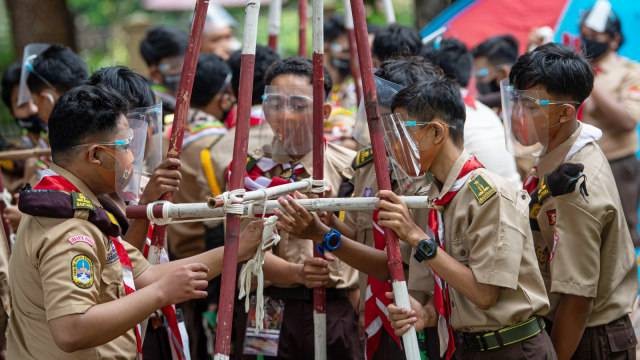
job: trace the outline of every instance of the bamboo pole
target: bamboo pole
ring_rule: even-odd
[[[269,6],[269,12],[268,35],[268,45],[273,51],[277,52],[278,48],[278,38],[280,33],[281,21],[282,4],[282,0],[272,0]]]
[[[392,0],[382,0],[383,7],[383,11],[385,15],[386,21],[387,24],[391,24],[396,23],[396,19],[395,12],[393,6]]]
[[[34,157],[46,156],[50,156],[51,152],[50,148],[30,148],[32,149],[16,150],[0,151],[0,160],[23,160]]]
[[[307,30],[307,0],[298,0],[298,12],[299,22],[298,35],[299,39],[298,48],[298,56],[303,57],[307,57],[307,42],[306,38]]]

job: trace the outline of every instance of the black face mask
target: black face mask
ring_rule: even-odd
[[[478,90],[478,91],[481,95],[485,95],[498,92],[500,91],[500,87],[498,81],[494,79],[488,82],[478,82],[476,86]]]
[[[47,131],[47,127],[37,114],[35,114],[25,118],[17,118],[15,119],[19,127],[25,130],[30,133],[35,134],[39,134]]]
[[[351,74],[350,62],[349,59],[336,58],[332,58],[331,63],[331,64],[338,72],[342,77],[346,77]]]
[[[591,60],[595,60],[601,57],[609,48],[609,42],[601,42],[594,40],[581,37],[581,41],[583,45],[583,52],[586,57]]]

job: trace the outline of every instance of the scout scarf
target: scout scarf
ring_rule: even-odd
[[[96,224],[110,239],[117,253],[122,269],[123,284],[126,296],[136,291],[133,275],[133,270],[132,263],[120,236],[120,230],[117,224],[117,221],[114,216],[103,209],[95,207],[90,200],[83,195],[75,185],[65,178],[52,170],[48,169],[43,177],[34,187],[34,195],[42,197],[42,191],[49,192],[61,192],[71,196],[72,202],[72,211],[79,210],[88,210],[94,213],[104,213],[111,222],[115,227],[116,231],[112,228],[105,230],[104,220],[100,225]],[[137,324],[134,329],[136,341],[137,358],[142,360],[142,341],[140,324]],[[34,214],[30,212],[27,204],[24,208],[27,213]],[[98,214],[99,219],[105,217],[105,215],[99,216]],[[28,196],[26,200],[33,199]],[[46,206],[41,206],[42,211]],[[91,221],[91,214],[88,220]]]
[[[392,288],[389,281],[383,281],[378,279],[373,276],[368,276],[367,285],[365,296],[365,307],[364,322],[366,337],[366,359],[372,359],[379,346],[381,338],[382,331],[386,331],[389,336],[401,347],[400,339],[395,334],[388,317],[387,306],[392,302],[384,296],[386,292],[391,292]],[[373,212],[373,235],[375,248],[379,250],[384,250],[386,246],[383,229],[378,224],[378,209]]]
[[[434,288],[434,305],[438,315],[438,334],[440,346],[440,356],[446,356],[447,360],[452,358],[455,351],[455,340],[451,323],[451,304],[448,284],[434,272],[435,283]],[[444,207],[448,205],[455,197],[461,188],[467,183],[472,171],[484,167],[475,157],[472,157],[466,161],[451,188],[446,194],[434,200],[435,208],[429,209],[428,220],[429,227],[435,236],[440,248],[445,249],[445,244],[444,225],[442,213]]]
[[[249,191],[257,190],[285,184],[297,181],[304,177],[306,172],[302,164],[283,163],[279,163],[272,159],[267,157],[263,157],[259,159],[254,159],[249,157],[244,180],[245,189]],[[280,167],[282,171],[279,176],[269,176],[267,174],[278,167]]]

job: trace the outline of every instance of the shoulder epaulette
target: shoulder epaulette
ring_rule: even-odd
[[[357,169],[367,164],[373,160],[373,152],[371,147],[367,147],[357,152],[352,164],[353,169]]]

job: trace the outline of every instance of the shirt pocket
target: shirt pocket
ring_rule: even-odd
[[[468,267],[469,261],[469,257],[470,253],[469,249],[466,245],[465,237],[461,234],[457,234],[452,237],[450,246],[448,246],[448,250],[449,255],[455,258],[459,262]]]
[[[122,286],[122,269],[119,262],[115,262],[110,264],[107,264],[103,267],[100,280],[100,292],[99,297],[101,303],[111,301],[124,296],[124,290]]]

